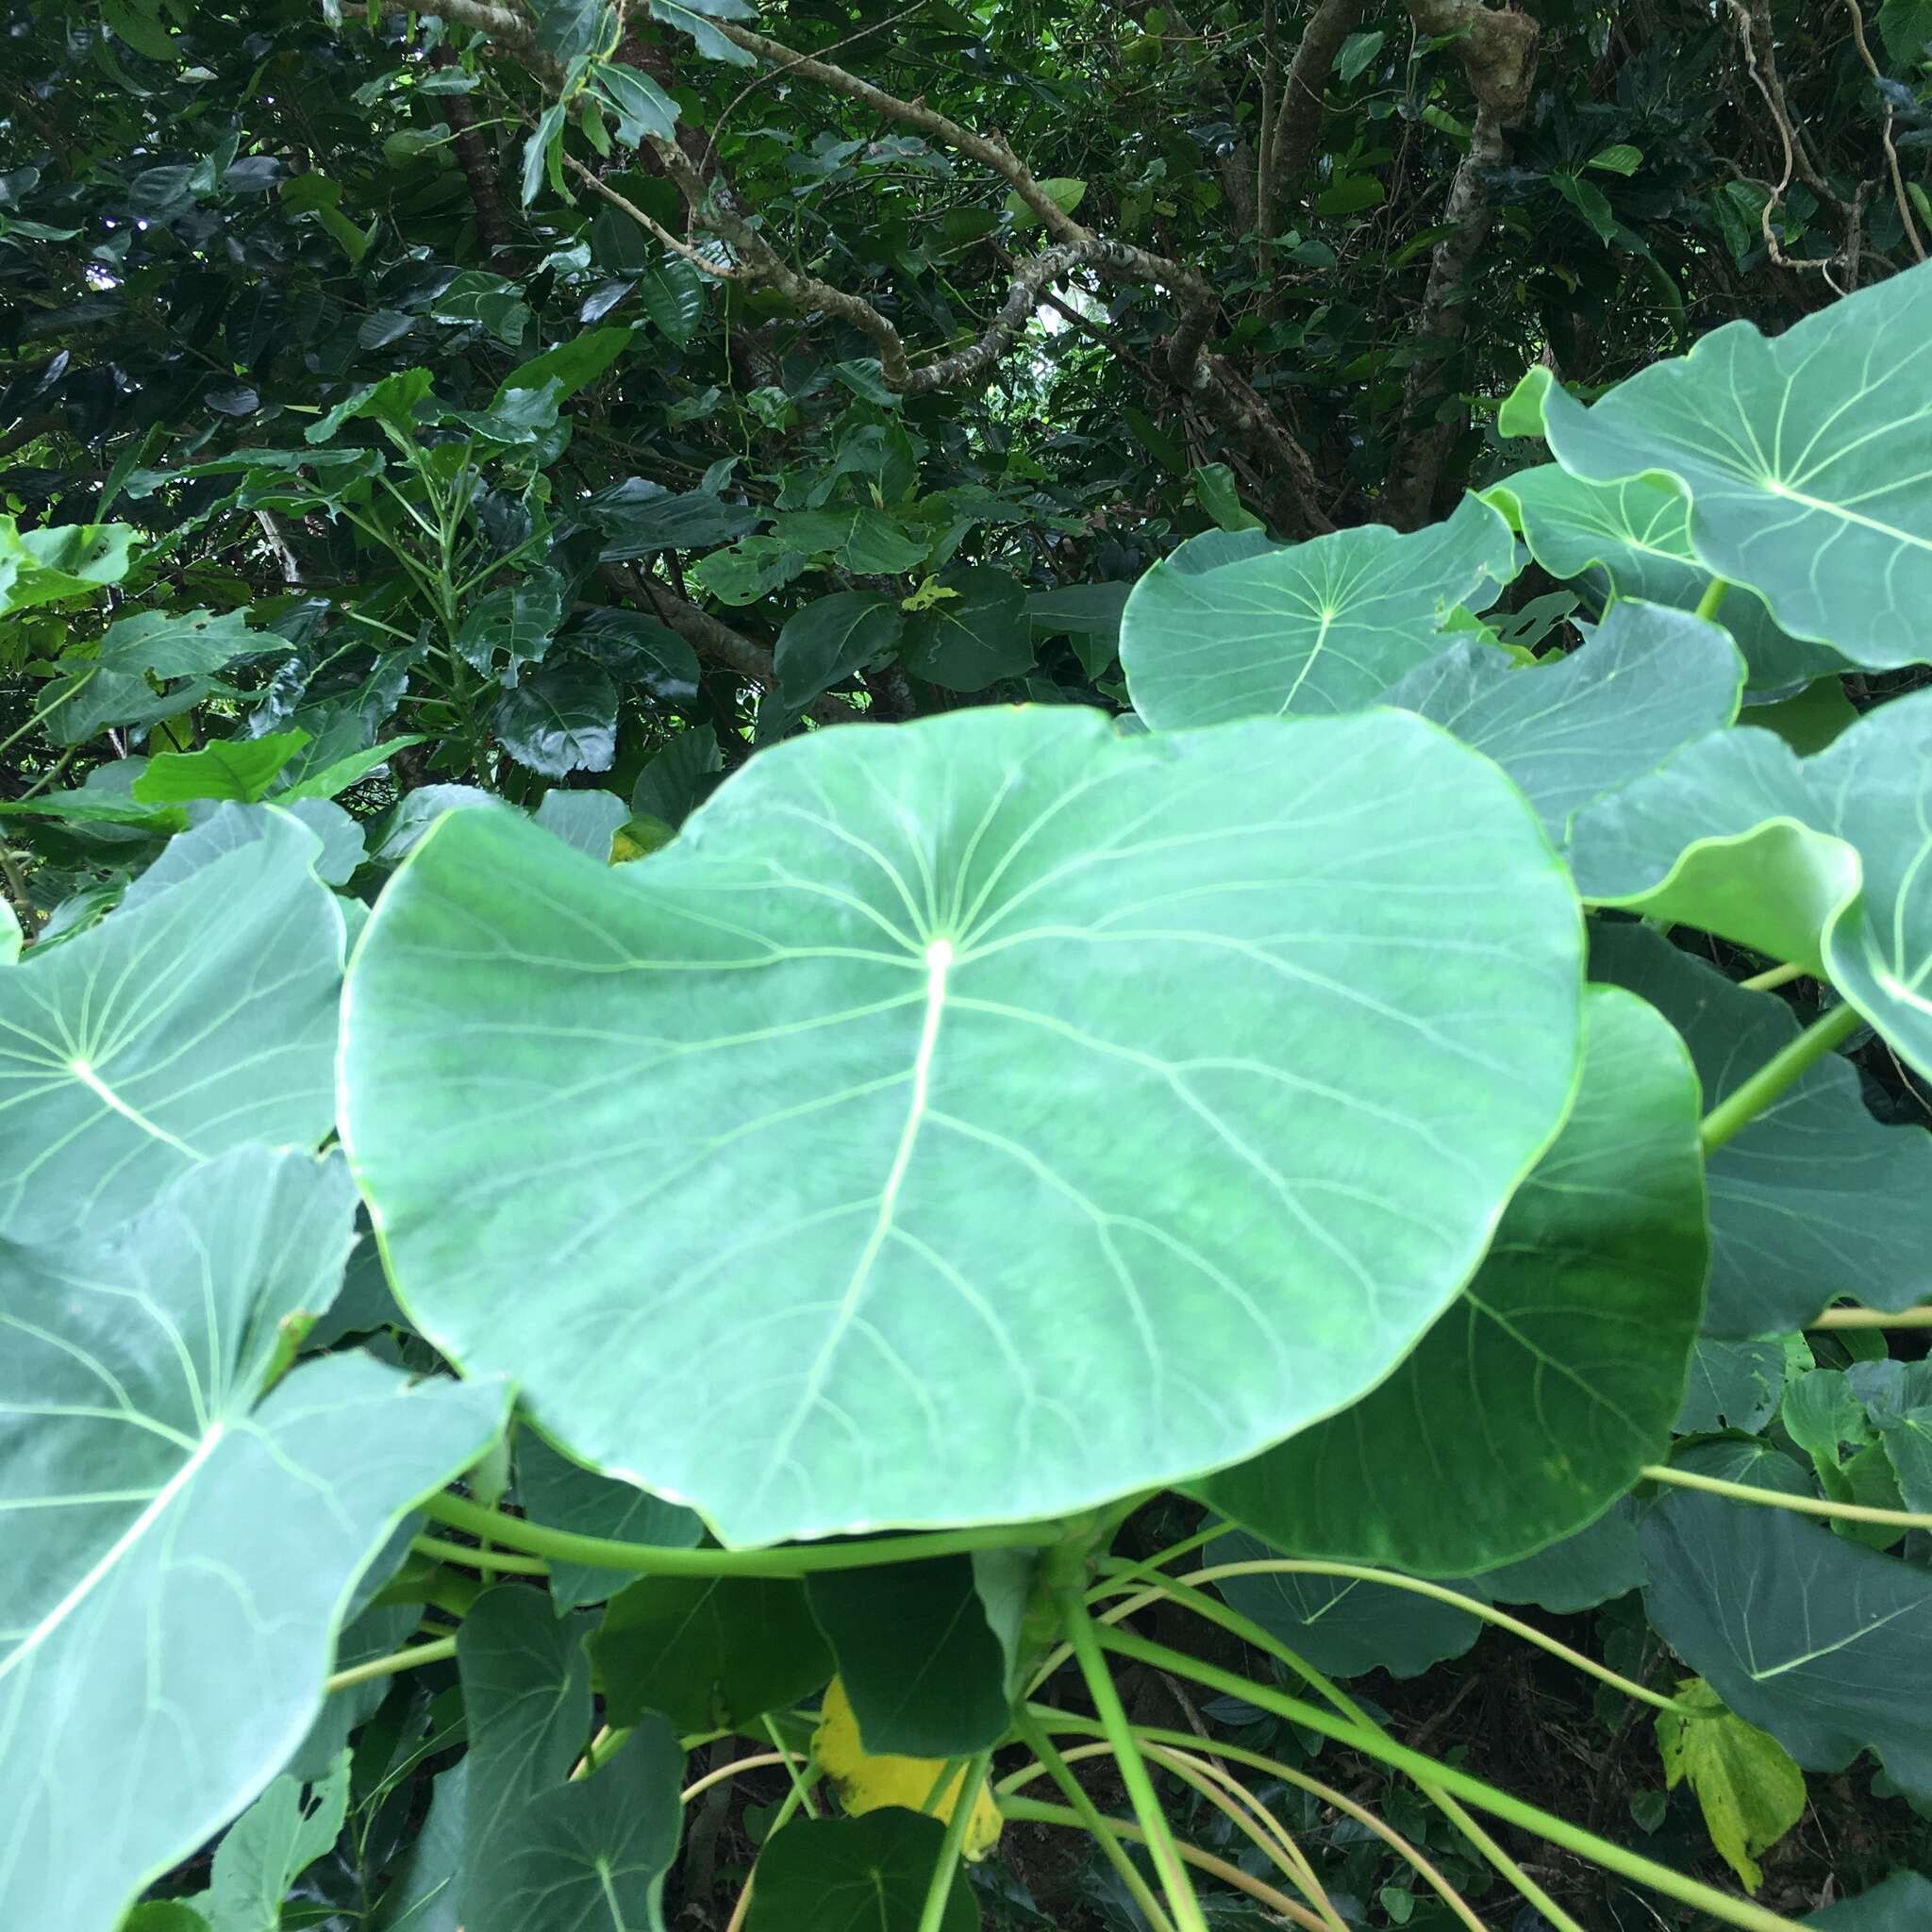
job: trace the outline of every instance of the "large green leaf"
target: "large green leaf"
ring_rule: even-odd
[[[1694,925],[1824,974],[1905,1058],[1932,1075],[1932,690],[1920,690],[1869,711],[1821,752],[1801,761],[1771,732],[1741,728],[1700,739],[1658,771],[1585,809],[1574,823],[1570,856],[1584,897]]]
[[[1932,1881],[1915,1873],[1899,1872],[1870,1890],[1807,1917],[1801,1924],[1823,1932],[1915,1932],[1932,1922]]]
[[[595,665],[575,658],[536,667],[500,699],[491,715],[491,726],[508,752],[521,763],[542,775],[558,779],[578,770],[604,771],[610,767],[616,747],[618,691],[608,676]]]
[[[129,568],[131,545],[142,536],[131,525],[96,524],[46,526],[22,532],[13,515],[0,513],[0,615],[48,603],[87,596],[122,578]]]
[[[346,1006],[343,1129],[406,1310],[457,1359],[513,1368],[541,1424],[582,1459],[694,1505],[735,1544],[877,1525],[1045,1517],[1237,1461],[1357,1398],[1382,1377],[1473,1274],[1501,1206],[1556,1133],[1576,1077],[1580,933],[1574,899],[1533,816],[1495,767],[1399,712],[1119,739],[1096,713],[1060,708],[966,710],[891,731],[815,733],[756,757],[642,866],[598,869],[505,811],[444,818],[393,878],[358,949]]]
[[[1522,667],[1484,641],[1461,640],[1389,686],[1378,701],[1426,716],[1500,764],[1520,785],[1559,845],[1577,811],[1652,772],[1688,744],[1733,723],[1744,671],[1734,646],[1723,633],[1693,616],[1639,601],[1618,603],[1577,650],[1532,667]]]
[[[662,1932],[661,1895],[665,1874],[676,1853],[682,1822],[679,1795],[683,1759],[675,1737],[661,1717],[641,1719],[621,1751],[593,1774],[546,1790],[525,1805],[487,1841],[467,1846],[472,1905],[462,1920],[465,1932]]]
[[[1537,562],[1555,576],[1568,578],[1600,573],[1600,587],[1614,594],[1690,610],[1702,599],[1711,577],[1691,550],[1688,531],[1689,505],[1683,494],[1652,478],[1635,477],[1612,484],[1595,484],[1572,475],[1557,464],[1547,464],[1510,477],[1484,493],[1518,527]],[[1763,600],[1749,589],[1735,587],[1719,607],[1715,621],[1731,633],[1743,656],[1753,691],[1770,691],[1844,669],[1846,660],[1833,650],[1790,637],[1778,628]]]
[[[139,804],[160,805],[207,799],[242,803],[256,803],[266,793],[275,777],[308,740],[308,733],[298,729],[254,738],[216,740],[196,752],[162,753],[153,758],[130,789],[130,796]]]
[[[867,1752],[926,1758],[963,1757],[998,1743],[1009,1724],[1004,1650],[989,1625],[970,1558],[958,1557],[857,1571],[824,1573],[808,1580],[809,1604],[831,1646]]]
[[[1542,433],[1564,469],[1593,482],[1652,477],[1690,498],[1690,545],[1707,572],[1758,591],[1790,636],[1828,644],[1857,664],[1890,668],[1932,656],[1923,614],[1932,595],[1932,263],[1907,270],[1806,317],[1774,341],[1740,320],[1702,338],[1687,356],[1652,364],[1586,408],[1557,385],[1548,368],[1534,367],[1504,408],[1499,426],[1505,435]]]
[[[60,679],[49,693],[48,733],[58,743],[82,743],[108,725],[144,727],[188,709],[213,687],[208,675],[244,658],[290,648],[279,635],[250,630],[241,611],[216,613],[200,608],[183,612],[142,611],[110,625],[91,658],[63,658]]]
[[[1826,1054],[1707,1161],[1712,1257],[1704,1330],[1716,1337],[1749,1337],[1799,1329],[1840,1295],[1897,1310],[1932,1296],[1932,1137],[1916,1125],[1882,1126],[1864,1106],[1857,1071],[1840,1056]],[[1640,993],[1684,1036],[1702,1082],[1707,1111],[1781,1050],[1800,1030],[1791,1008],[1772,994],[1745,991],[1708,965],[1640,924],[1603,923],[1593,928],[1591,958],[1592,975]]]
[[[940,1820],[893,1806],[850,1819],[800,1819],[774,1838],[760,1860],[744,1932],[916,1932],[945,1834]],[[957,1874],[938,1932],[977,1932],[981,1918],[971,1886]]]
[[[1932,1573],[1833,1534],[1829,1526],[1791,1512],[1675,1489],[1662,1496],[1644,1519],[1641,1534],[1650,1577],[1646,1600],[1652,1624],[1674,1651],[1715,1689],[1728,1707],[1777,1739],[1807,1769],[1840,1771],[1864,1748],[1874,1749],[1894,1780],[1911,1790],[1932,1790],[1932,1736],[1923,1719],[1932,1693]],[[1721,1443],[1689,1449],[1678,1460],[1685,1468],[1790,1493],[1810,1494],[1809,1482],[1791,1460],[1760,1443]]]
[[[341,1166],[252,1147],[193,1168],[109,1242],[0,1247],[0,1505],[9,1559],[0,1570],[0,1736],[6,1737],[10,1803],[0,1839],[0,1924],[111,1932],[137,1891],[236,1815],[289,1758],[315,1717],[352,1586],[410,1507],[472,1463],[500,1428],[507,1402],[503,1384],[420,1383],[360,1354],[306,1363],[271,1387],[297,1313],[324,1309],[338,1288],[351,1233],[352,1191]]]
[[[1217,567],[1195,571],[1174,557],[1155,565],[1137,584],[1124,608],[1119,648],[1135,709],[1155,729],[1192,726],[1257,715],[1344,712],[1373,702],[1385,687],[1450,643],[1442,623],[1458,605],[1477,611],[1490,606],[1516,571],[1514,539],[1502,515],[1479,499],[1466,496],[1449,520],[1411,534],[1369,525],[1287,548],[1259,550]]]
[[[0,976],[0,1231],[23,1238],[86,1220],[102,1229],[143,1205],[166,1180],[193,1164],[250,1140],[313,1146],[327,1129],[333,1109],[333,1045],[345,927],[338,902],[311,871],[322,842],[291,815],[274,813],[261,837],[225,854],[157,894],[58,947],[32,950]]]
[[[741,1726],[822,1687],[833,1673],[833,1657],[811,1613],[803,1583],[788,1579],[658,1577],[636,1580],[612,1599],[591,1646],[612,1722],[629,1724],[646,1709],[664,1712],[682,1733],[708,1732],[721,1726]]]
[[[1477,1276],[1389,1379],[1354,1406],[1202,1486],[1211,1505],[1295,1554],[1384,1563],[1432,1575],[1457,1575],[1514,1560],[1587,1524],[1667,1448],[1697,1329],[1707,1253],[1695,1079],[1681,1043],[1655,1012],[1635,997],[1600,988],[1590,996],[1584,1081],[1563,1133],[1510,1203]]]

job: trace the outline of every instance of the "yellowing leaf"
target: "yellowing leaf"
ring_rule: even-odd
[[[927,609],[941,600],[959,597],[958,591],[941,586],[937,577],[929,577],[900,601],[902,610],[912,612]]]
[[[1756,1893],[1763,1880],[1755,1857],[1784,1836],[1802,1817],[1807,1797],[1801,1769],[1776,1740],[1730,1712],[1704,1680],[1692,1677],[1679,1683],[1677,1700],[1711,1714],[1695,1718],[1663,1711],[1655,1724],[1668,1783],[1673,1790],[1687,1777],[1699,1801],[1713,1844],[1748,1890]]]
[[[633,817],[616,830],[612,837],[608,863],[614,865],[631,862],[648,856],[670,842],[675,832],[665,821],[653,815],[641,814]]]
[[[951,1818],[967,1773],[962,1762],[937,1797],[932,1794],[947,1766],[945,1760],[868,1753],[861,1743],[857,1722],[840,1678],[834,1676],[824,1694],[821,1722],[813,1739],[813,1753],[838,1791],[846,1813],[856,1816],[889,1807],[923,1810],[945,1823]],[[975,1798],[966,1832],[962,1855],[971,1861],[984,1858],[1000,1837],[1001,1818],[990,1792],[983,1784]]]

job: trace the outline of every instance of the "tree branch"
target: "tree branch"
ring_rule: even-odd
[[[1278,231],[1278,218],[1288,187],[1308,170],[1320,136],[1326,87],[1342,42],[1355,30],[1364,10],[1364,0],[1320,0],[1308,22],[1289,69],[1274,110],[1270,141],[1260,161],[1263,184],[1257,222],[1263,240],[1272,240]]]
[[[1443,419],[1442,408],[1450,393],[1441,377],[1466,332],[1471,278],[1494,220],[1490,180],[1508,157],[1506,127],[1527,110],[1534,79],[1540,28],[1527,15],[1497,10],[1474,0],[1407,0],[1416,26],[1432,35],[1457,35],[1463,66],[1477,106],[1469,150],[1457,164],[1442,216],[1448,231],[1432,249],[1429,275],[1411,335],[1414,344],[1440,343],[1441,352],[1416,359],[1406,381],[1402,425],[1383,505],[1388,521],[1402,528],[1413,528],[1430,518],[1444,465],[1460,425],[1457,413]]]

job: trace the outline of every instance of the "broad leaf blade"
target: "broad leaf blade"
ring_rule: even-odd
[[[1347,530],[1290,548],[1261,548],[1258,532],[1219,537],[1236,560],[1200,571],[1177,555],[1156,565],[1137,584],[1125,606],[1121,631],[1121,658],[1136,710],[1157,730],[1199,725],[1259,715],[1343,712],[1372,703],[1385,687],[1450,643],[1441,624],[1457,606],[1485,609],[1515,574],[1515,541],[1502,515],[1477,498],[1466,497],[1449,520],[1407,536],[1376,525]],[[1197,539],[1186,548],[1204,563],[1221,555]]]
[[[1697,1327],[1707,1255],[1698,1128],[1699,1088],[1681,1043],[1657,1014],[1634,997],[1599,989],[1591,995],[1583,1085],[1562,1135],[1511,1201],[1476,1278],[1389,1379],[1352,1407],[1201,1486],[1210,1504],[1295,1554],[1387,1564],[1428,1574],[1457,1575],[1516,1559],[1587,1524],[1667,1449]]]
[[[0,1506],[8,1508],[10,1560],[0,1572],[0,1717],[16,1801],[0,1851],[0,1917],[6,1924],[108,1932],[142,1885],[196,1848],[270,1782],[314,1719],[352,1586],[411,1505],[470,1464],[501,1427],[507,1394],[501,1384],[421,1384],[363,1356],[337,1356],[299,1367],[263,1393],[282,1351],[284,1320],[328,1305],[350,1237],[352,1194],[341,1167],[247,1148],[194,1169],[109,1243],[75,1251],[0,1246]]]

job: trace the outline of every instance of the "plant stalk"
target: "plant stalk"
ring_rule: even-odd
[[[1932,1529],[1932,1514],[1827,1501],[1812,1497],[1794,1495],[1659,1465],[1648,1465],[1641,1473],[1649,1480],[1716,1494],[1741,1502],[1830,1519],[1876,1524],[1908,1529]]]
[[[1699,1127],[1700,1143],[1707,1157],[1727,1142],[1764,1111],[1822,1058],[1853,1033],[1863,1020],[1857,1009],[1846,1002],[1831,1008],[1790,1041],[1707,1114]]]
[[[918,1932],[941,1932],[942,1926],[969,1823],[990,1766],[991,1753],[988,1749],[972,1757],[960,1784],[928,1888],[919,1922]]]

